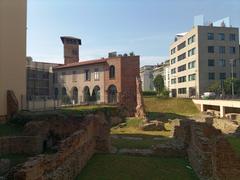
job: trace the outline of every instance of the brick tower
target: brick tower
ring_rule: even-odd
[[[64,46],[64,64],[67,64],[79,62],[79,45],[81,45],[81,39],[76,38],[74,37],[66,36],[62,36],[61,39]]]

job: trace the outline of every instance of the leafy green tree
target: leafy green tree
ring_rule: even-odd
[[[208,91],[213,92],[217,93],[215,94],[219,94],[223,92],[224,92],[225,95],[231,95],[232,93],[232,82],[234,85],[234,94],[236,95],[240,95],[240,80],[235,78],[234,79],[230,78],[227,78],[227,79],[223,81],[223,85],[221,85],[221,81],[216,81],[209,86]]]
[[[208,87],[208,91],[213,92],[217,93],[215,94],[220,94],[222,90],[221,87],[220,81],[216,81],[214,82]]]
[[[154,82],[154,86],[159,96],[164,90],[164,80],[162,76],[163,75],[157,75],[154,79],[153,84]]]

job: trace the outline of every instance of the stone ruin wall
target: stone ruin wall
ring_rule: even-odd
[[[82,169],[87,163],[90,158],[97,152],[108,152],[110,148],[110,126],[108,121],[107,123],[106,117],[102,115],[88,115],[85,119],[81,124],[81,128],[70,136],[60,142],[57,153],[50,155],[46,155],[42,154],[30,159],[22,165],[12,170],[8,175],[8,179],[34,180],[45,179],[57,180],[74,179],[80,173]]]
[[[234,180],[239,179],[240,175],[240,159],[235,152],[220,130],[216,129],[210,124],[191,121],[187,122],[181,122],[181,125],[178,127],[176,127],[175,137],[185,142],[186,146],[185,147],[191,165],[196,173],[200,179],[204,179],[204,180],[208,179],[225,180]]]
[[[27,154],[32,155],[41,153],[43,151],[42,142],[42,138],[37,136],[15,136],[11,137],[1,137],[0,140],[0,155],[13,154]]]

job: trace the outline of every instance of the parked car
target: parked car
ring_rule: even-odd
[[[214,92],[204,92],[202,96],[200,97],[203,99],[215,99],[216,97],[216,93]]]

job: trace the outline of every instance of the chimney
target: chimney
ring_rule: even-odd
[[[81,45],[81,39],[76,38],[74,37],[66,36],[62,36],[61,39],[64,46],[64,64],[67,64],[79,62],[79,45]]]

